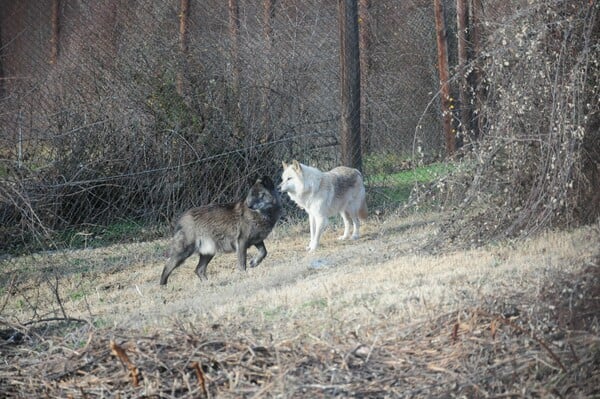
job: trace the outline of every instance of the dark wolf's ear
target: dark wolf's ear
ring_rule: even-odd
[[[271,178],[270,177],[265,175],[257,180],[257,183],[262,184],[266,189],[270,190],[274,190],[275,188],[275,186]]]

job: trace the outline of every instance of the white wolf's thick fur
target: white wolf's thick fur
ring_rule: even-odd
[[[356,169],[342,166],[335,168],[328,172],[323,172],[315,168],[299,163],[295,160],[290,164],[283,162],[282,182],[280,186],[280,190],[287,193],[294,202],[308,213],[310,224],[310,242],[307,248],[311,252],[317,248],[321,235],[328,223],[329,217],[339,213],[344,221],[344,234],[339,239],[350,239],[350,224],[354,225],[351,239],[358,239],[360,234],[360,219],[365,220],[367,216],[367,211],[364,186],[361,173]]]

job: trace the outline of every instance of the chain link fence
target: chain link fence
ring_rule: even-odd
[[[124,220],[165,223],[191,205],[231,201],[244,195],[248,182],[263,174],[279,176],[282,162],[295,158],[326,170],[339,164],[339,50],[338,5],[336,0],[220,1],[139,1],[0,0],[0,235],[1,249],[74,226],[101,225]],[[402,159],[436,160],[443,153],[433,7],[429,0],[361,2],[361,31],[369,33],[363,45],[363,156],[366,179],[380,167],[378,160],[391,156],[388,168],[400,168]],[[445,2],[451,63],[455,53],[454,2]],[[486,7],[485,22],[499,20],[519,2],[493,2],[503,7]]]

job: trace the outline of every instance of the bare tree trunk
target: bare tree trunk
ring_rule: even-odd
[[[271,68],[267,67],[265,71],[263,71],[264,77],[261,104],[262,119],[261,126],[262,129],[261,142],[266,143],[270,142],[273,138],[273,134],[270,125],[270,111],[269,107],[270,99],[270,87],[271,83],[268,71]],[[266,60],[270,60],[271,58],[273,34],[272,23],[275,13],[275,0],[263,0],[263,34],[265,45]]]
[[[239,8],[238,0],[228,0],[229,20],[229,33],[231,45],[230,50],[232,73],[232,94],[230,104],[234,122],[233,131],[234,136],[240,140],[244,138],[240,105],[240,96],[239,45],[239,33],[240,29]]]
[[[467,110],[469,107],[469,90],[467,76],[466,77],[467,70],[466,66],[468,57],[467,52],[467,7],[466,0],[456,0],[456,22],[457,36],[458,64],[457,69],[459,86],[458,91],[458,97],[459,105],[458,110],[460,119],[460,123],[458,129],[458,134],[462,141],[469,135],[469,120],[467,117]]]
[[[441,104],[442,114],[442,124],[445,141],[447,155],[452,156],[456,149],[455,133],[452,126],[451,96],[450,95],[449,78],[447,41],[443,8],[440,0],[434,0],[434,10],[436,26],[437,47],[438,59],[438,70],[440,81]]]
[[[473,125],[473,139],[477,140],[481,134],[483,121],[480,114],[483,104],[483,98],[482,73],[480,65],[477,63],[473,65],[473,75],[472,79],[473,83],[474,107],[472,114],[473,118],[472,127]],[[471,39],[473,50],[473,59],[478,59],[479,54],[481,54],[481,31],[480,20],[482,13],[482,7],[481,0],[472,0],[470,9],[471,11]]]
[[[239,7],[238,0],[229,0],[228,4],[229,14],[229,33],[231,44],[230,52],[232,64],[232,75],[234,92],[239,92],[239,32],[240,28],[239,11]]]
[[[179,27],[179,44],[181,59],[181,65],[177,75],[176,84],[177,93],[182,97],[184,94],[184,83],[187,67],[188,43],[188,31],[189,9],[189,0],[180,0]]]
[[[341,79],[341,151],[342,163],[346,166],[352,167],[362,170],[362,159],[360,129],[360,67],[358,23],[358,11],[357,0],[339,0],[340,55]]]
[[[121,0],[112,0],[110,7],[108,11],[108,25],[112,28],[106,33],[111,36],[109,38],[108,50],[110,61],[110,67],[115,69],[116,65],[116,60],[118,56],[118,52],[120,39],[120,32],[118,27],[119,23],[119,19],[122,6]]]
[[[52,0],[51,11],[51,29],[50,48],[50,52],[49,63],[52,65],[56,64],[58,56],[59,48],[59,27],[60,29],[59,20],[59,16],[60,0]]]
[[[457,71],[459,75],[459,111],[460,121],[459,134],[461,142],[470,141],[473,135],[472,121],[473,89],[471,85],[469,61],[469,29],[467,0],[456,0],[457,14],[457,38],[458,60],[458,66]]]
[[[362,145],[362,151],[368,153],[371,146],[371,114],[368,102],[369,81],[371,70],[371,42],[372,38],[370,8],[371,4],[371,0],[359,0],[359,43],[360,65],[360,110],[361,108],[360,130]]]
[[[2,29],[0,25],[0,98],[4,97],[5,93],[5,74],[3,64],[4,55],[3,52],[4,47],[2,37]],[[1,19],[0,22],[1,24]]]

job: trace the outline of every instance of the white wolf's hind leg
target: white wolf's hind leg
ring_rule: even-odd
[[[347,211],[342,211],[340,214],[343,220],[344,224],[344,232],[342,236],[338,237],[338,240],[345,240],[349,238],[350,234],[350,219],[349,215]]]
[[[353,233],[351,238],[354,240],[359,239],[360,235],[360,221],[357,214],[352,216],[353,228]]]

